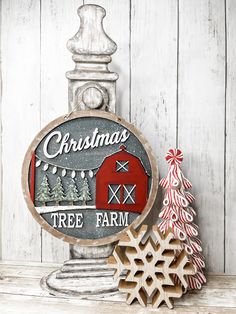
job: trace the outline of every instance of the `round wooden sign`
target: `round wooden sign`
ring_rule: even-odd
[[[101,111],[82,111],[73,113],[68,117],[63,116],[55,120],[39,132],[28,149],[23,163],[22,178],[23,193],[29,209],[36,220],[40,223],[42,227],[55,236],[73,244],[78,243],[82,245],[101,245],[117,241],[120,237],[131,225],[135,228],[140,225],[151,209],[155,199],[158,187],[158,178],[156,164],[149,144],[135,127],[114,114]]]

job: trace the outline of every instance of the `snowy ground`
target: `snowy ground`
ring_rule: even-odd
[[[40,214],[55,212],[60,211],[72,210],[81,209],[94,209],[97,207],[94,205],[67,205],[65,206],[50,206],[40,207],[36,207],[37,212]]]

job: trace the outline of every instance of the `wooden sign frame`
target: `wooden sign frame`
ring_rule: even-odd
[[[135,228],[139,227],[151,210],[156,198],[158,187],[158,170],[156,165],[156,161],[153,155],[152,150],[148,142],[137,128],[120,117],[109,112],[93,110],[83,111],[74,112],[67,116],[61,116],[50,123],[39,132],[29,147],[25,156],[22,169],[22,187],[25,200],[26,200],[27,206],[34,218],[43,228],[54,236],[62,240],[71,244],[78,244],[88,246],[97,246],[112,243],[118,241],[126,231],[132,227]],[[142,212],[130,225],[119,232],[102,238],[94,239],[79,239],[72,236],[66,235],[55,229],[43,219],[39,213],[38,213],[32,200],[30,194],[28,178],[29,178],[30,165],[33,153],[39,144],[48,133],[56,127],[64,122],[83,117],[95,117],[108,119],[121,125],[134,134],[142,144],[147,154],[150,163],[152,174],[149,196],[145,207]]]

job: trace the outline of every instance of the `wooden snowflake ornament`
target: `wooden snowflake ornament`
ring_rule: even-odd
[[[148,226],[143,225],[138,232],[131,227],[126,233],[114,249],[113,255],[108,258],[108,266],[115,269],[114,279],[119,281],[119,291],[127,294],[127,304],[131,304],[136,298],[143,307],[152,302],[152,307],[159,307],[164,301],[170,309],[173,307],[171,298],[180,298],[187,287],[187,283],[185,279],[185,275],[195,274],[196,269],[192,264],[188,262],[188,258],[179,240],[175,239],[173,234],[170,229],[164,236],[159,230],[157,226],[152,226],[152,232],[143,245],[144,238],[147,233]],[[180,278],[178,283],[174,284],[173,276]],[[176,250],[182,251],[176,258]]]

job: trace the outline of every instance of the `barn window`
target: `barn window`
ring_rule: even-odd
[[[123,204],[135,204],[135,193],[136,185],[128,184],[124,184],[123,187],[124,191],[124,195]]]
[[[116,172],[128,172],[129,170],[129,161],[116,161]]]
[[[120,195],[121,185],[111,184],[109,184],[108,187],[108,204],[120,204]]]

